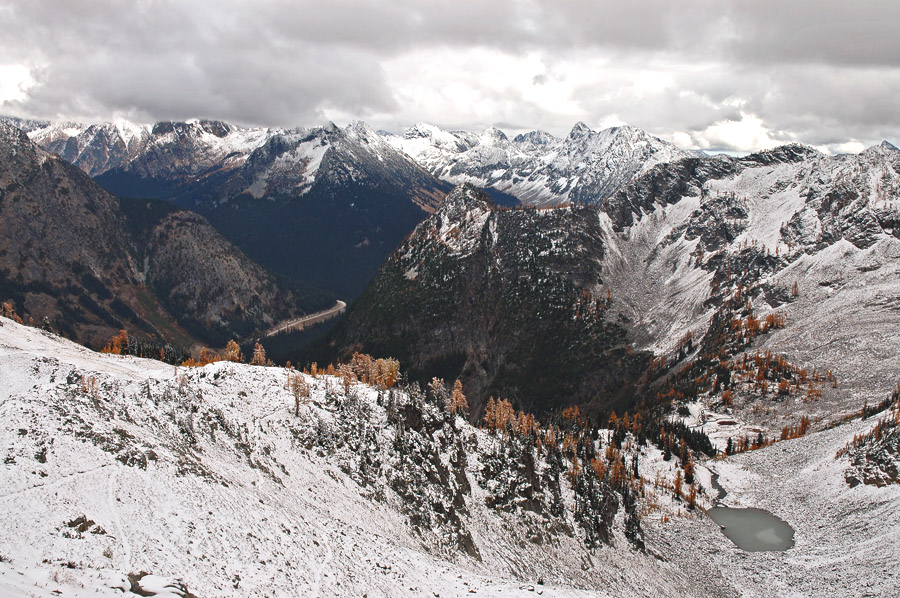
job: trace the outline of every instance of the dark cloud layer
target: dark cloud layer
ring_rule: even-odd
[[[105,119],[120,115],[139,120],[179,119],[201,116],[248,124],[287,126],[318,123],[328,118],[360,118],[394,130],[419,119],[447,126],[473,128],[498,122],[513,122],[563,133],[577,119],[596,125],[621,119],[659,134],[675,134],[682,144],[740,149],[792,139],[824,145],[854,141],[900,140],[900,34],[900,3],[895,0],[753,0],[644,0],[640,2],[565,0],[528,1],[520,0],[271,1],[29,0],[0,0],[0,67],[28,66],[32,80],[23,95],[0,104],[1,111],[39,117]]]

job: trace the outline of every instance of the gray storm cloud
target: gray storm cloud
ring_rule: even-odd
[[[843,1],[644,0],[635,4],[616,1],[433,0],[361,1],[95,1],[0,0],[0,67],[25,66],[32,76],[19,97],[0,98],[2,112],[36,117],[99,120],[122,116],[140,120],[180,119],[201,116],[251,125],[286,126],[318,124],[327,119],[361,118],[378,127],[396,130],[420,119],[444,126],[475,128],[504,121],[564,134],[577,119],[596,125],[621,120],[696,147],[744,150],[788,140],[823,145],[900,139],[900,35],[900,3],[895,0]]]

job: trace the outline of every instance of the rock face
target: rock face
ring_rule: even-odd
[[[108,338],[109,332],[123,320],[141,320],[130,317],[132,309],[120,301],[113,304],[117,289],[140,287],[140,275],[127,243],[128,236],[117,200],[105,192],[74,166],[37,148],[23,132],[7,124],[0,125],[0,257],[4,300],[13,299],[20,314],[40,320],[48,316],[56,327],[81,340],[95,343]]]
[[[607,318],[608,302],[601,290],[602,233],[596,211],[589,208],[542,210],[508,210],[495,207],[485,194],[468,185],[454,189],[439,211],[422,224],[387,261],[335,333],[339,348],[396,356],[412,372],[452,379],[460,376],[473,407],[472,416],[478,417],[489,395],[511,396],[532,412],[543,412],[564,401],[581,403],[594,410],[619,408],[650,357],[628,350],[623,327]]]
[[[150,202],[123,205],[73,165],[36,147],[21,130],[0,122],[0,297],[13,303],[19,315],[41,322],[46,317],[51,326],[82,342],[96,346],[105,343],[114,331],[124,328],[188,346],[196,340],[222,345],[230,335],[239,336],[267,327],[274,321],[301,313],[301,298],[280,287],[276,280],[221,237],[202,217]],[[327,297],[311,298],[323,305],[329,301]]]
[[[209,339],[219,347],[232,338],[244,338],[256,332],[269,328],[278,321],[330,305],[330,298],[327,293],[311,291],[286,279],[278,278],[251,260],[219,234],[202,216],[188,211],[174,210],[158,221],[148,232],[145,244],[138,246],[144,258],[144,274],[146,283],[170,313],[181,314],[179,322],[197,338]],[[142,207],[129,207],[129,216],[133,218]]]
[[[387,136],[388,141],[414,158],[437,177],[456,184],[468,183],[498,191],[515,198],[524,205],[537,206],[557,205],[563,203],[595,204],[621,189],[635,177],[657,164],[679,160],[692,154],[634,127],[624,126],[594,131],[583,123],[578,123],[564,140],[542,131],[535,131],[510,139],[500,130],[491,127],[479,135],[463,132],[448,132],[428,124],[420,124],[406,130],[402,136]]]
[[[845,479],[850,486],[854,487],[861,483],[881,487],[891,484],[900,484],[900,425],[896,415],[892,415],[893,419],[890,426],[884,425],[887,430],[876,436],[871,436],[850,450],[850,466],[845,472]]]
[[[142,151],[150,139],[150,127],[120,121],[116,123],[106,123],[87,126],[68,123],[55,124],[29,134],[32,140],[51,152],[74,164],[93,177],[119,166]]]

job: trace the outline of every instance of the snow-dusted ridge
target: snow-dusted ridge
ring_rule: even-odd
[[[832,369],[841,382],[829,405],[816,409],[822,414],[858,409],[865,400],[877,400],[894,388],[898,373],[890,358],[900,347],[892,331],[900,322],[900,313],[890,298],[900,291],[897,283],[900,264],[900,151],[883,143],[857,155],[829,156],[796,144],[738,159],[721,157],[657,166],[600,207],[607,251],[602,274],[623,314],[633,321],[636,345],[661,353],[669,352],[686,331],[702,336],[716,307],[712,290],[729,271],[754,290],[750,301],[760,318],[776,311],[786,316],[786,327],[763,338],[757,348],[783,354],[807,368]],[[796,297],[789,291],[796,285]]]
[[[567,202],[596,203],[654,165],[693,155],[634,127],[624,126],[594,131],[582,123],[576,124],[566,138],[560,139],[540,130],[510,138],[494,126],[478,134],[446,131],[423,122],[410,128],[401,136],[375,131],[357,120],[341,130],[345,136],[384,159],[391,148],[402,152],[437,177],[454,184],[467,183],[493,188],[513,196],[526,205],[553,205]],[[339,129],[334,125],[300,129],[243,128],[217,121],[194,119],[182,123],[162,122],[152,125],[136,124],[121,119],[111,123],[92,124],[16,121],[29,129],[28,134],[36,143],[80,167],[93,177],[140,161],[138,157],[163,151],[183,151],[189,147],[192,173],[200,174],[216,166],[229,170],[240,167],[252,153],[276,137],[290,137],[299,133],[327,139]],[[308,148],[301,153],[309,159],[299,167],[306,186],[314,179],[321,157]],[[264,188],[265,181],[260,179],[251,186],[250,195],[258,195]]]
[[[593,132],[585,123],[577,123],[565,139],[560,139],[540,130],[516,136],[512,141],[500,130],[492,127],[479,134],[446,131],[432,125],[420,123],[404,131],[404,135],[388,135],[387,139],[392,145],[408,154],[436,176],[455,184],[469,183],[481,187],[493,188],[515,197],[525,205],[543,206],[571,202],[592,204],[617,191],[637,176],[658,164],[685,158],[691,154],[633,127],[623,126]]]

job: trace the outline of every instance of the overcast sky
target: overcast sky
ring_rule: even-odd
[[[512,133],[539,128],[563,136],[579,120],[596,129],[627,122],[687,148],[750,151],[794,140],[834,151],[856,151],[885,139],[900,145],[900,0],[476,0],[239,0],[0,0],[0,114],[91,122],[124,118],[142,122],[199,117],[220,119],[244,125],[307,126],[360,119],[377,128],[398,131],[420,120],[451,129],[480,130],[492,124]]]

